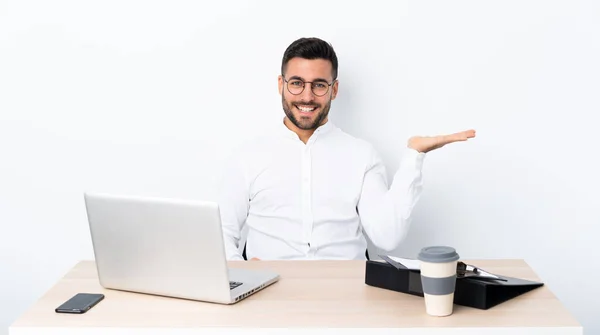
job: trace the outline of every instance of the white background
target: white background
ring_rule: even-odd
[[[214,200],[220,163],[234,146],[279,124],[283,115],[276,83],[283,51],[296,37],[317,36],[332,42],[340,61],[340,93],[332,106],[331,119],[345,131],[371,141],[383,155],[390,177],[399,164],[401,150],[410,135],[434,135],[475,128],[478,137],[470,142],[450,145],[427,155],[424,168],[425,190],[407,240],[394,254],[411,258],[425,244],[455,245],[462,258],[524,258],[591,335],[599,332],[600,291],[597,252],[600,199],[597,116],[600,112],[600,2],[587,1],[430,1],[426,2],[270,1],[58,1],[0,1],[0,334],[79,260],[94,258],[81,194],[86,190],[144,195]]]

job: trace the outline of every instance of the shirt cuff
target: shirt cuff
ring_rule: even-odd
[[[243,257],[239,254],[235,253],[237,254],[231,255],[230,257],[226,257],[229,258],[226,260],[235,261],[245,261]]]
[[[408,169],[416,170],[421,171],[425,157],[425,153],[419,152],[417,150],[407,147],[406,148],[403,153],[401,161],[401,167]]]

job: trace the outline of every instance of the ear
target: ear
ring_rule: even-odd
[[[281,96],[282,92],[283,84],[284,82],[283,83],[283,78],[280,74],[278,77],[278,91]]]
[[[338,85],[339,81],[337,79],[334,84],[332,86],[332,95],[331,100],[334,100],[336,98],[338,91]]]

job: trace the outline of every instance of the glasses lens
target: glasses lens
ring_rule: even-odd
[[[324,95],[328,92],[329,86],[326,82],[317,81],[312,83],[312,90],[315,95],[320,96]]]
[[[287,83],[287,86],[290,93],[295,94],[301,94],[304,89],[304,82],[300,80],[294,79],[293,80],[289,80]]]

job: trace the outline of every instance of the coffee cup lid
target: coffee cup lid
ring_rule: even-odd
[[[421,250],[418,256],[418,259],[425,262],[434,263],[442,263],[454,261],[458,260],[459,256],[454,248],[446,246],[429,246],[431,247],[426,247]]]

